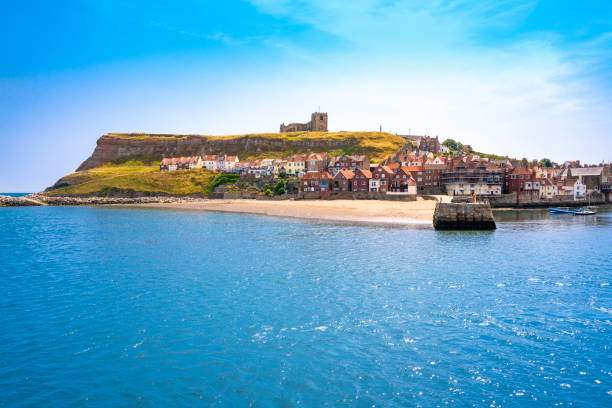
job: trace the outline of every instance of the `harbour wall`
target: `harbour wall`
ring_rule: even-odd
[[[488,203],[441,203],[437,202],[433,218],[434,229],[439,230],[493,230],[497,228],[492,214],[491,207]]]

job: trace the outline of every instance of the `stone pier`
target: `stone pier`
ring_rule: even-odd
[[[487,203],[437,203],[433,218],[434,229],[439,230],[495,230],[496,226],[490,205]]]

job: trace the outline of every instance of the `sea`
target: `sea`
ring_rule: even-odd
[[[428,229],[307,221],[257,215],[118,207],[13,207],[0,209],[0,407],[146,406],[361,407],[608,407],[612,406],[612,212],[601,210],[594,216],[551,215],[544,211],[496,211],[498,230],[487,232],[438,232]]]

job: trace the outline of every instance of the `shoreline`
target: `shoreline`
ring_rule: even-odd
[[[410,227],[433,227],[433,217],[436,201],[432,200],[419,200],[411,202],[367,200],[279,200],[204,199],[181,202],[151,203],[125,204],[121,206],[134,207],[173,209],[254,214],[290,218],[326,221],[388,225],[394,225]]]

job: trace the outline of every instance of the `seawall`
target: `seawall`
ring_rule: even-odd
[[[434,229],[439,230],[492,230],[496,229],[496,225],[493,216],[489,203],[437,203],[434,213],[433,220]]]

